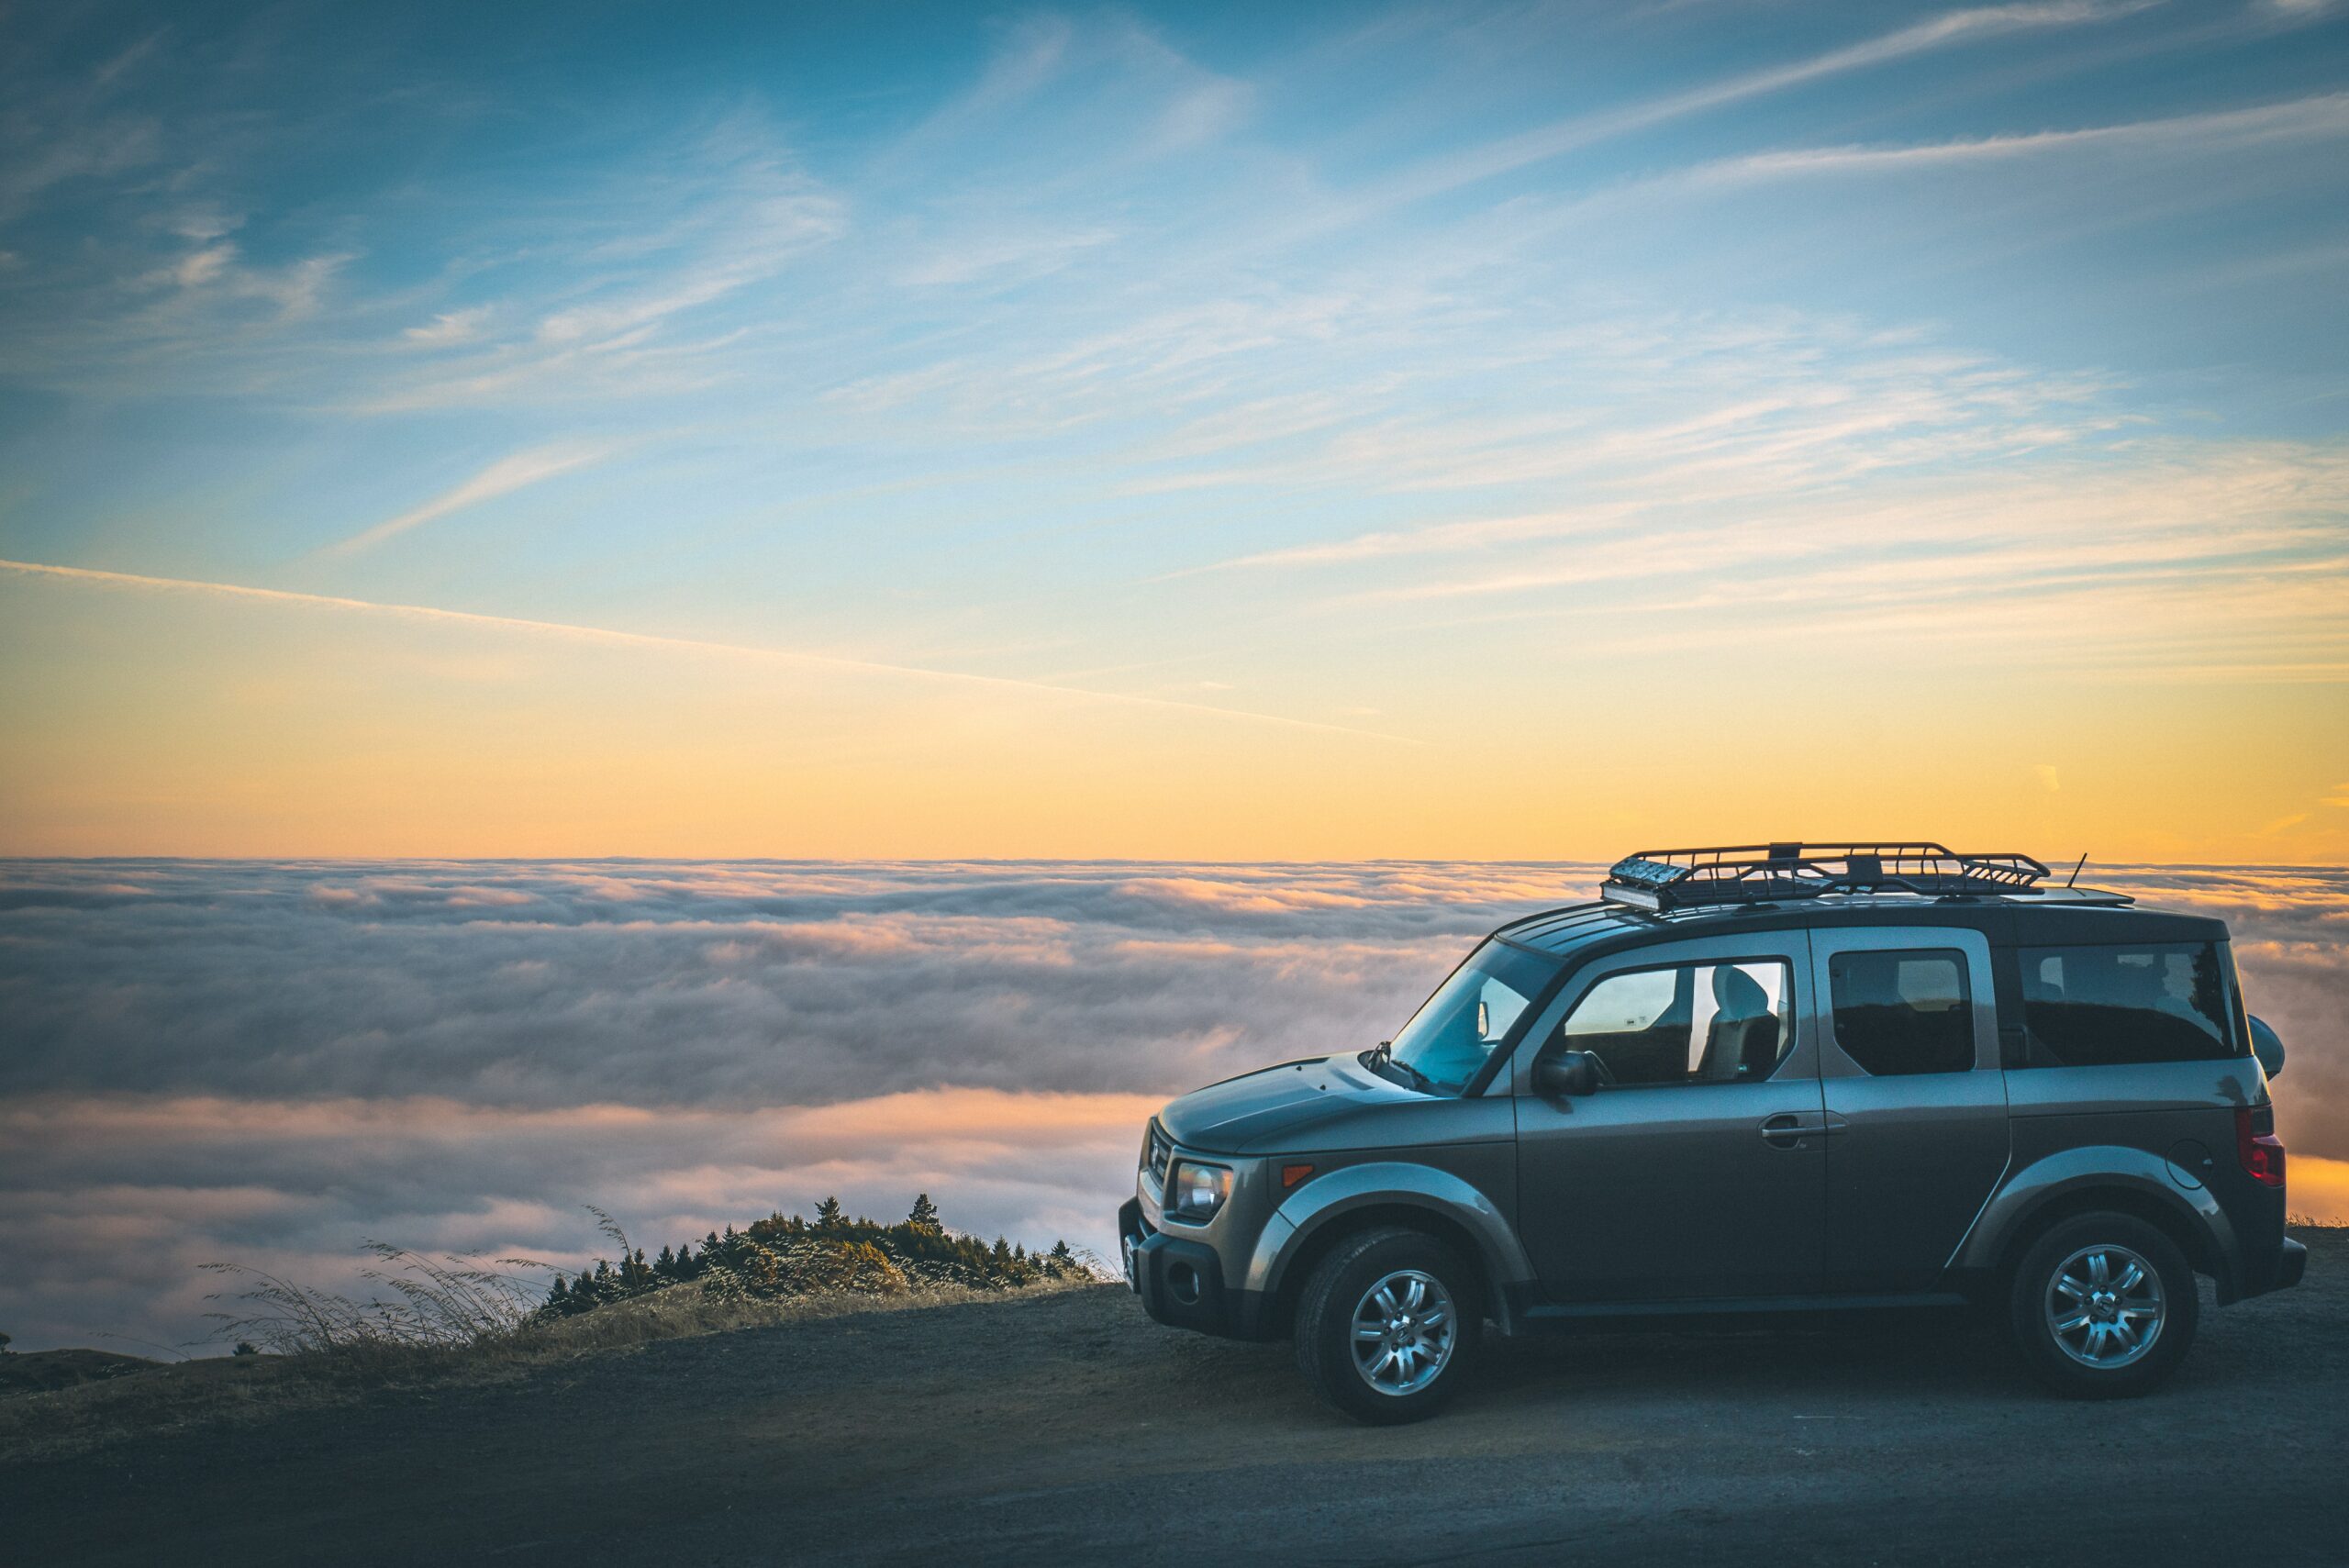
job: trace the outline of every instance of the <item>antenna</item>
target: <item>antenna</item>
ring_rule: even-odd
[[[2065,885],[2068,889],[2073,886],[2080,871],[2084,868],[2087,853],[2084,851],[2073,872],[2067,879]]]

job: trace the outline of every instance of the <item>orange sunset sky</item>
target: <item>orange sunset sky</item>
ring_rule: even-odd
[[[898,32],[787,10],[687,36],[624,12],[588,27],[507,7],[447,50],[422,15],[307,13],[138,28],[16,17],[0,92],[28,126],[0,193],[0,852],[16,855],[1603,857],[1648,842],[1913,833],[2057,858],[2321,863],[2349,860],[2349,459],[2342,437],[2349,67],[2326,6],[2155,6],[2080,2],[1980,7],[1564,8],[1499,26],[1413,12],[937,13]]]

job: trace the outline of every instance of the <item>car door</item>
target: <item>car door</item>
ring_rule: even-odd
[[[1840,1292],[1907,1292],[1932,1289],[1998,1183],[2009,1159],[2008,1118],[1987,940],[1979,930],[1947,927],[1882,927],[1812,931],[1813,995],[1819,1010],[1820,1073],[1828,1123],[1826,1233],[1827,1288]]]
[[[1824,1189],[1823,1109],[1804,995],[1812,982],[1804,933],[1775,931],[1746,939],[1674,942],[1596,962],[1574,976],[1529,1032],[1512,1062],[1518,1135],[1520,1230],[1545,1296],[1560,1304],[1678,1300],[1816,1293],[1820,1284]],[[1532,1066],[1546,1051],[1586,1049],[1603,1061],[1613,1079],[1588,1095],[1549,1099],[1532,1092]]]

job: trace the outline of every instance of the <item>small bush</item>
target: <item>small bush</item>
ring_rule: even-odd
[[[608,1215],[591,1209],[619,1253],[618,1262],[606,1259],[569,1278],[557,1274],[538,1310],[546,1318],[569,1318],[682,1284],[696,1284],[724,1298],[781,1300],[829,1290],[885,1296],[924,1286],[952,1286],[983,1291],[1021,1288],[1048,1282],[1079,1283],[1106,1277],[1095,1263],[1061,1240],[1049,1251],[1031,1255],[1000,1237],[991,1244],[947,1231],[928,1195],[921,1194],[906,1220],[890,1226],[845,1215],[837,1198],[828,1196],[818,1205],[814,1220],[775,1213],[739,1231],[730,1226],[694,1242],[664,1247],[651,1263]]]
[[[439,1355],[502,1346],[525,1351],[582,1339],[552,1329],[623,1304],[660,1303],[608,1328],[623,1340],[662,1336],[662,1324],[690,1333],[763,1318],[764,1307],[826,1297],[934,1299],[1108,1277],[1094,1260],[1063,1242],[1035,1255],[999,1238],[991,1244],[947,1231],[925,1193],[904,1221],[891,1226],[845,1216],[836,1199],[826,1197],[813,1220],[781,1214],[662,1251],[651,1262],[610,1215],[588,1207],[618,1253],[570,1276],[529,1260],[425,1254],[372,1240],[365,1248],[377,1262],[362,1273],[381,1288],[365,1301],[314,1288],[233,1262],[201,1265],[244,1285],[233,1297],[241,1309],[210,1313],[219,1340],[236,1339],[234,1355],[273,1353],[413,1366]]]

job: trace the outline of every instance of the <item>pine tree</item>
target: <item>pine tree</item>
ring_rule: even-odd
[[[913,1226],[929,1228],[934,1229],[943,1229],[939,1211],[927,1192],[918,1194],[908,1217],[908,1223]]]
[[[677,1262],[671,1247],[665,1244],[652,1265],[652,1273],[659,1278],[666,1281],[680,1278]]]
[[[835,1229],[842,1224],[842,1210],[836,1197],[828,1195],[817,1206],[816,1223],[818,1229]]]

